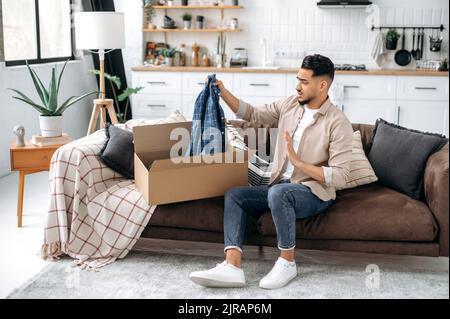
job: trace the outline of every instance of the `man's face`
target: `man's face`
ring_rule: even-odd
[[[313,77],[313,71],[308,69],[301,69],[297,75],[297,84],[296,88],[298,95],[298,100],[301,105],[304,105],[309,103],[316,98],[326,91],[328,86],[327,82],[325,78],[321,76]]]

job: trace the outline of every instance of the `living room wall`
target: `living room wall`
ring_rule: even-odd
[[[12,88],[20,89],[32,99],[39,100],[28,72],[25,66],[11,67],[5,67],[4,63],[0,62],[0,108],[1,113],[0,118],[0,176],[7,175],[10,171],[9,146],[14,137],[12,130],[14,126],[19,124],[25,126],[26,139],[30,139],[32,135],[40,134],[39,125],[39,114],[33,108],[26,104],[12,98],[12,92],[7,89]],[[71,96],[76,96],[88,92],[97,90],[97,86],[95,81],[95,77],[89,74],[88,69],[93,69],[92,57],[89,55],[80,60],[69,62],[66,68],[61,84],[59,99],[63,101]],[[87,128],[92,107],[92,100],[94,96],[86,98],[72,106],[64,113],[64,131],[76,138],[86,135]],[[53,63],[32,66],[44,82],[47,83],[51,76],[51,68],[55,65]],[[58,70],[62,69],[62,63],[58,63]]]

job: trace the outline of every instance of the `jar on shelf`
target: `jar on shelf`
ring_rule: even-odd
[[[238,20],[237,18],[232,18],[230,22],[230,29],[234,30],[238,29],[239,25]]]
[[[198,67],[199,65],[199,53],[200,47],[196,44],[195,43],[192,47],[192,66],[194,67]]]

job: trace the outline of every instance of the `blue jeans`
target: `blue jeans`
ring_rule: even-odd
[[[309,188],[301,184],[292,183],[288,180],[284,180],[279,183],[271,186],[249,187],[242,187],[234,188],[226,192],[224,206],[224,232],[225,250],[232,248],[236,248],[242,252],[242,248],[244,239],[247,213],[257,217],[270,210],[276,228],[278,245],[279,250],[289,250],[295,248],[296,238],[296,233],[295,228],[297,219],[309,218],[324,212],[334,204],[335,200],[323,201],[313,194]]]

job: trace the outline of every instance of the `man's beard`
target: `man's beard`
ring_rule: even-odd
[[[304,105],[309,104],[312,99],[310,98],[311,99],[300,100],[300,99],[298,100],[299,104],[303,106]]]

